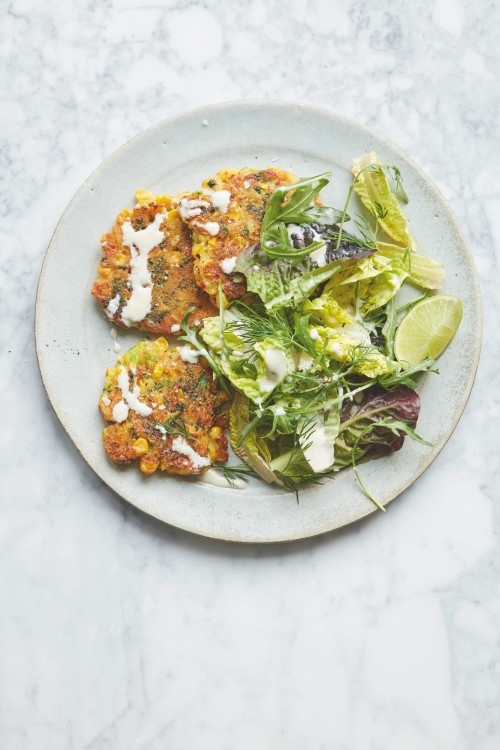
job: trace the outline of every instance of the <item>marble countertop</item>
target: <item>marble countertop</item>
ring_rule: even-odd
[[[494,750],[500,745],[500,632],[499,385],[500,98],[499,9],[493,4],[456,0],[424,2],[293,0],[285,4],[268,0],[141,3],[121,0],[40,3],[35,0],[5,0],[1,28],[0,253],[0,375],[4,418],[0,433],[1,489],[0,745],[2,749],[177,750]],[[478,264],[485,305],[485,341],[477,383],[457,431],[429,470],[387,512],[325,537],[282,546],[237,546],[201,539],[165,526],[129,507],[100,482],[69,442],[46,399],[36,363],[33,335],[33,309],[39,270],[54,226],[74,191],[98,163],[125,140],[152,123],[195,105],[240,98],[288,99],[330,106],[386,135],[415,158],[443,190],[465,230]]]

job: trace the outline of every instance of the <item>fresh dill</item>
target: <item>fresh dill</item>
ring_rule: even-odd
[[[253,470],[246,464],[240,464],[231,466],[223,465],[214,465],[212,468],[222,475],[229,485],[234,488],[238,479],[248,482],[249,479],[257,476]]]
[[[157,422],[156,429],[163,435],[180,436],[187,440],[192,440],[193,438],[187,431],[184,421],[180,417],[175,417],[165,422]]]

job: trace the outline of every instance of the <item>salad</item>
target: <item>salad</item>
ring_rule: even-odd
[[[400,205],[408,201],[398,168],[381,163],[374,152],[354,160],[352,184],[341,209],[323,205],[320,194],[332,177],[328,172],[274,189],[266,205],[258,242],[239,253],[232,271],[246,281],[246,295],[228,301],[219,282],[218,314],[204,319],[201,330],[190,324],[188,313],[182,322],[180,339],[190,343],[206,360],[223,387],[233,395],[229,416],[231,446],[245,464],[221,469],[229,478],[250,473],[297,493],[305,483],[320,482],[346,467],[353,467],[361,489],[380,507],[362,480],[357,468],[362,462],[388,455],[400,449],[406,437],[430,445],[415,431],[420,409],[420,398],[415,389],[417,375],[436,370],[436,360],[455,335],[463,313],[459,298],[435,293],[443,285],[444,269],[438,262],[419,253]],[[421,291],[410,302],[401,300],[400,289],[409,286]],[[353,211],[354,195],[359,199],[362,211]]]

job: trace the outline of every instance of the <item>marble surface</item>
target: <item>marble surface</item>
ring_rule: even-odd
[[[500,551],[498,399],[500,190],[499,8],[493,3],[452,0],[398,2],[276,0],[139,3],[135,0],[39,3],[34,0],[6,0],[2,3],[0,185],[0,375],[4,427],[0,430],[1,486],[0,746],[3,750],[48,749],[255,750],[494,750],[500,745]],[[44,396],[34,353],[33,311],[37,280],[45,249],[60,214],[79,184],[106,155],[141,129],[184,108],[238,98],[282,98],[325,105],[376,129],[410,153],[442,188],[463,226],[477,260],[485,303],[485,344],[476,386],[457,431],[431,468],[388,512],[326,537],[285,546],[236,546],[200,539],[164,526],[127,506],[96,478],[67,439]]]

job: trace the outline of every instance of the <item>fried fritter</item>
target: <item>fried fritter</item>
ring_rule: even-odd
[[[213,463],[228,461],[227,439],[222,430],[228,425],[223,406],[229,398],[213,378],[211,369],[202,357],[198,357],[195,351],[187,347],[169,350],[167,341],[162,336],[155,341],[141,341],[118,359],[115,367],[107,370],[103,392],[99,405],[105,419],[113,423],[102,430],[104,447],[109,458],[116,463],[128,463],[139,458],[141,471],[150,475],[158,469],[171,474],[198,474]]]
[[[118,216],[113,230],[101,237],[103,253],[103,258],[98,270],[100,278],[94,283],[92,292],[110,320],[121,326],[134,326],[150,332],[170,333],[173,325],[175,331],[189,308],[194,307],[189,319],[191,324],[216,313],[206,293],[196,284],[193,271],[192,243],[190,232],[182,221],[178,212],[176,200],[169,196],[158,196],[154,199],[148,191],[137,191],[138,205],[132,210],[125,210]]]
[[[239,298],[247,291],[243,277],[233,273],[235,260],[243,250],[259,241],[261,224],[270,194],[278,186],[293,184],[297,179],[294,175],[281,169],[269,168],[259,171],[246,168],[241,170],[225,169],[203,182],[203,190],[182,197],[179,206],[180,215],[192,231],[193,242],[194,272],[196,282],[216,303],[220,278],[222,282],[222,289],[227,300]]]

